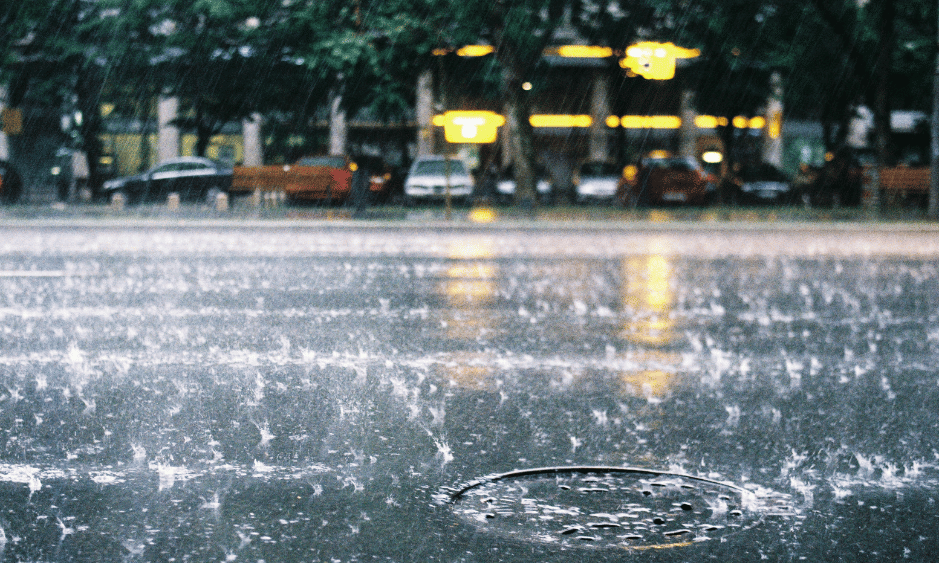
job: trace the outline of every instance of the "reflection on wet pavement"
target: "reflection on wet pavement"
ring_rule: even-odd
[[[934,360],[939,349],[939,243],[927,233],[669,232],[371,231],[190,229],[6,229],[0,271],[31,274],[0,276],[0,546],[3,560],[30,561],[583,561],[623,561],[623,548],[668,544],[655,560],[926,560],[939,542],[934,525],[939,474],[935,440],[939,419],[939,383]],[[654,479],[625,480],[605,474],[491,481],[459,509],[432,502],[441,489],[512,470],[562,466],[638,467],[668,473],[667,493],[655,498]],[[737,531],[728,492],[743,491],[780,502],[743,506]],[[727,485],[692,491],[686,478]]]

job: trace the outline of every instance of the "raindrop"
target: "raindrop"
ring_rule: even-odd
[[[680,506],[682,510],[686,511],[690,511],[694,508],[693,507],[690,503],[682,503]]]
[[[678,536],[691,533],[689,530],[683,529],[679,529],[681,530],[677,530],[666,532],[663,534],[667,537],[671,537]]]
[[[655,517],[652,522],[658,525],[663,525],[666,523],[665,519],[664,519],[660,517]]]

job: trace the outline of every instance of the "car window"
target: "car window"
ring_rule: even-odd
[[[452,159],[448,161],[442,160],[434,160],[420,161],[415,164],[414,169],[412,173],[418,175],[446,175],[449,167],[449,175],[466,175],[466,170],[463,161]]]
[[[320,157],[306,157],[302,158],[298,161],[298,165],[303,166],[323,167],[340,168],[345,168],[346,164],[345,158],[340,156],[324,156]]]
[[[589,163],[585,163],[581,166],[580,171],[581,175],[588,176],[619,176],[619,171],[617,167],[611,163],[599,162],[591,162]]]

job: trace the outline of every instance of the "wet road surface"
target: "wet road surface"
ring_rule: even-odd
[[[3,561],[761,561],[930,561],[939,546],[939,235],[930,229],[729,227],[598,229],[391,228],[253,225],[101,226],[0,226],[0,553]]]

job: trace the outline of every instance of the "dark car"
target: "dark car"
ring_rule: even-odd
[[[15,203],[20,198],[22,191],[22,180],[20,175],[8,162],[0,161],[0,202],[7,203]]]
[[[723,199],[729,203],[761,204],[766,203],[792,203],[795,199],[792,179],[785,173],[769,163],[753,163],[742,166],[737,173],[723,183],[722,188]]]
[[[625,176],[620,180],[617,190],[617,198],[626,206],[633,207],[650,205],[677,204],[706,205],[711,200],[715,187],[712,179],[699,163],[691,157],[670,156],[668,157],[646,158],[640,161],[637,172],[633,177]]]
[[[226,193],[230,190],[232,179],[232,169],[208,158],[196,157],[180,157],[165,161],[153,168],[141,174],[119,178],[105,182],[102,187],[103,194],[110,200],[117,194],[122,194],[128,203],[159,200],[171,193],[178,193],[182,200],[214,202],[219,193]]]
[[[354,158],[357,169],[368,175],[369,195],[370,203],[383,204],[403,195],[404,174],[400,169],[392,165],[379,156],[362,155]]]

